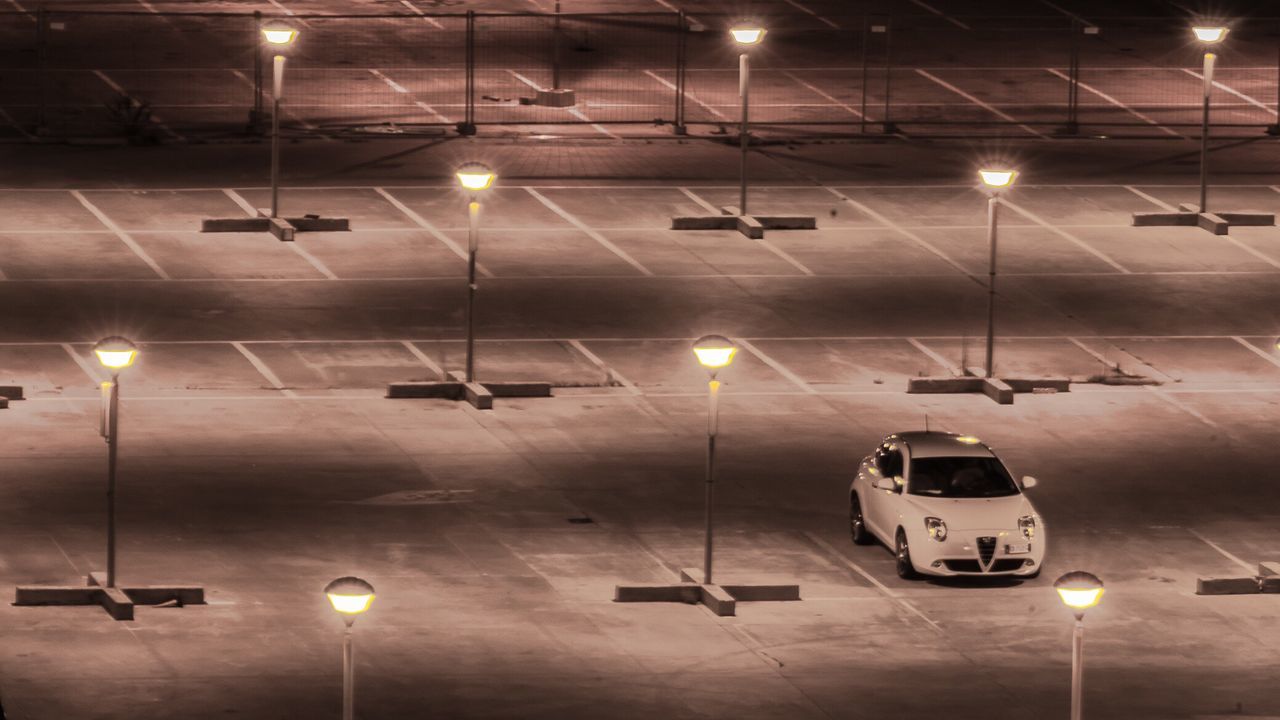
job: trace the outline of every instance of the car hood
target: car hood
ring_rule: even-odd
[[[993,498],[965,498],[961,499],[906,495],[907,501],[924,515],[941,518],[950,529],[958,530],[971,529],[1015,529],[1020,516],[1035,514],[1034,508],[1024,495],[1017,495]]]

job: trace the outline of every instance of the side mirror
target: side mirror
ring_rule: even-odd
[[[889,478],[879,477],[874,481],[874,487],[879,490],[896,491],[897,487],[895,480]]]
[[[1037,479],[1031,476],[1024,476],[1022,479],[1022,484],[1024,489],[1028,489],[1036,486],[1038,483]]]

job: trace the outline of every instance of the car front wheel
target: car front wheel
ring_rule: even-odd
[[[905,532],[899,529],[896,538],[895,546],[896,564],[897,573],[900,578],[907,579],[916,579],[918,574],[913,565],[911,560],[909,547]]]
[[[856,494],[852,494],[850,500],[850,530],[852,542],[857,545],[869,545],[873,543],[873,539],[866,527],[865,520],[860,504],[860,502]]]

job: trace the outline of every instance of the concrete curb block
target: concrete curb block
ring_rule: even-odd
[[[1014,392],[1013,388],[1003,381],[997,378],[984,378],[982,382],[982,389],[983,393],[1001,405],[1011,405],[1014,401]]]
[[[550,383],[544,382],[497,382],[493,383],[485,382],[481,384],[495,397],[504,398],[527,397],[552,397],[552,387]]]
[[[732,216],[692,216],[688,217],[676,217],[672,218],[671,230],[715,230],[719,229],[728,230],[737,228],[737,218]]]
[[[763,239],[764,235],[764,227],[756,218],[749,216],[737,216],[735,225],[737,230],[745,236],[751,239]]]
[[[792,230],[810,230],[817,229],[816,218],[811,216],[755,216],[755,218],[765,229]]]
[[[1144,213],[1132,213],[1132,226],[1140,227],[1161,226],[1196,226],[1198,219],[1197,213],[1187,212],[1148,212]]]
[[[1229,225],[1227,221],[1218,215],[1211,213],[1200,213],[1197,217],[1197,223],[1199,227],[1216,235],[1227,235],[1229,230]]]
[[[141,605],[158,605],[174,600],[183,605],[198,604],[205,604],[203,587],[197,586],[139,586],[122,588],[123,592],[131,602]],[[104,587],[106,583],[106,572],[94,571],[87,576],[87,583],[91,586]]]
[[[1271,594],[1275,594],[1280,593],[1280,577],[1275,576],[1258,577],[1260,593]]]
[[[24,390],[23,386],[0,386],[0,397],[9,400],[24,400]]]
[[[731,595],[718,585],[712,584],[699,585],[701,592],[701,602],[718,616],[734,616],[736,611],[736,601]]]
[[[294,241],[295,228],[292,224],[282,218],[267,218],[268,228],[268,232],[279,240],[287,242]]]
[[[680,584],[655,584],[621,585],[615,586],[614,602],[681,602],[689,604],[695,604],[700,601],[701,589],[699,585],[692,583]]]
[[[1057,392],[1069,392],[1071,380],[1059,378],[1041,379],[1026,379],[1004,378],[1004,382],[1010,386],[1015,393],[1029,393],[1039,389],[1051,389]]]
[[[983,378],[969,377],[939,377],[929,378],[908,378],[907,393],[923,394],[940,393],[971,393],[981,391]]]
[[[265,218],[258,218],[229,218],[203,219],[201,225],[201,232],[264,232],[268,230],[269,224]]]
[[[6,398],[0,398],[0,409],[7,409],[9,405],[9,400]]]
[[[1219,595],[1256,594],[1260,592],[1260,583],[1256,577],[1247,577],[1243,578],[1198,578],[1197,583],[1196,595]]]
[[[463,384],[463,389],[464,397],[468,403],[480,410],[492,409],[494,396],[483,384],[473,382]]]
[[[1275,218],[1274,214],[1261,213],[1224,212],[1217,215],[1231,225],[1236,226],[1275,226]]]
[[[749,602],[754,601],[801,601],[799,585],[723,585],[722,588],[737,601]]]
[[[1258,573],[1259,577],[1264,578],[1274,576],[1280,576],[1280,562],[1260,562],[1258,566]]]
[[[428,398],[458,400],[462,399],[462,383],[447,381],[424,381],[422,382],[397,382],[388,384],[386,397],[391,399]]]

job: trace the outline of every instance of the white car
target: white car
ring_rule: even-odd
[[[898,576],[905,578],[932,576],[1011,576],[1034,579],[1039,574],[1045,554],[1046,536],[1043,521],[1022,490],[1035,486],[1035,478],[1025,477],[1019,485],[991,449],[975,437],[939,432],[917,431],[897,433],[886,438],[873,454],[863,459],[850,489],[850,531],[854,544],[869,545],[877,539],[895,551]]]

